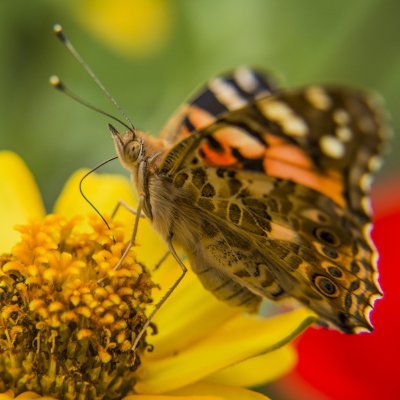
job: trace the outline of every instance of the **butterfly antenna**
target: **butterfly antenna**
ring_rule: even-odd
[[[63,84],[58,76],[54,75],[50,77],[49,81],[51,85],[60,91],[81,104],[97,112],[115,120],[124,126],[129,130],[132,131],[132,128],[119,119],[108,113],[98,108],[87,102],[78,96],[70,90]]]
[[[103,221],[109,230],[111,230],[110,226],[109,225],[103,216],[100,212],[86,196],[83,191],[82,185],[84,180],[92,173],[107,163],[114,160],[118,158],[119,157],[115,156],[101,163],[92,169],[84,175],[80,181],[79,186],[80,193],[87,202],[95,211],[100,217]],[[114,245],[116,242],[116,240],[114,236],[113,237]]]
[[[113,103],[119,111],[124,117],[130,126],[129,130],[131,130],[135,134],[135,130],[134,126],[128,117],[122,109],[100,81],[99,80],[90,68],[84,61],[68,39],[63,33],[61,25],[55,24],[53,27],[54,32],[56,35],[67,48],[75,58],[87,72],[100,88],[107,96]],[[83,104],[86,105],[84,101]]]

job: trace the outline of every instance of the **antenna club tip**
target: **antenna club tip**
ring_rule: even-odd
[[[61,32],[62,30],[62,28],[60,24],[56,23],[53,26],[53,31],[57,34]]]
[[[52,75],[49,79],[49,83],[54,87],[59,87],[61,84],[61,82],[59,77],[55,75]]]
[[[62,28],[60,24],[55,24],[53,27],[53,31],[60,40],[65,43],[68,42],[68,41],[66,37],[63,32]]]

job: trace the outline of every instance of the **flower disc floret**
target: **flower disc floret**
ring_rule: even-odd
[[[85,226],[82,216],[68,220],[63,216],[49,215],[42,222],[32,221],[27,225],[15,227],[21,234],[21,242],[13,247],[11,253],[0,255],[0,392],[12,389],[15,394],[30,391],[65,399],[82,398],[101,399],[107,394],[108,398],[120,398],[132,392],[136,378],[135,372],[140,363],[140,355],[147,346],[143,338],[136,351],[132,351],[132,345],[147,319],[144,313],[146,305],[151,302],[151,290],[154,286],[144,268],[135,262],[135,255],[132,250],[117,271],[113,271],[125,249],[122,224],[109,221],[109,229],[98,216],[91,216]]]

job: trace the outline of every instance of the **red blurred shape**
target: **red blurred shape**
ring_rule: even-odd
[[[375,226],[372,236],[380,254],[379,268],[380,274],[380,282],[384,292],[384,298],[376,303],[372,316],[372,321],[375,328],[373,334],[347,335],[323,329],[310,329],[300,338],[298,345],[300,360],[297,370],[297,375],[289,376],[285,382],[292,383],[291,392],[295,392],[294,386],[298,385],[299,376],[328,398],[333,400],[382,399],[388,400],[400,399],[400,185],[393,182],[374,191],[376,196],[374,203],[376,211]]]

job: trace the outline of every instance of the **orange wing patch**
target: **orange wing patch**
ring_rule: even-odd
[[[198,107],[194,105],[189,106],[188,117],[190,121],[190,122],[196,130],[198,130],[202,129],[215,122],[216,120],[215,116],[205,110]]]
[[[218,148],[207,143],[202,144],[200,151],[204,164],[208,166],[229,166],[238,169],[243,169],[242,163],[233,153],[233,149],[237,150],[242,157],[251,160],[262,159],[262,165],[265,173],[270,176],[292,181],[315,190],[327,196],[341,206],[345,207],[345,201],[343,197],[343,191],[344,187],[341,175],[333,170],[321,172],[315,168],[311,159],[297,146],[290,143],[283,138],[270,134],[264,136],[265,145],[242,128],[225,126],[215,131],[212,137],[218,144]],[[201,113],[196,114],[203,121]]]
[[[343,207],[346,205],[343,196],[344,187],[341,175],[337,172],[332,170],[322,173],[315,168],[310,158],[298,147],[289,143],[283,139],[272,135],[266,135],[266,139],[268,146],[265,152],[263,163],[264,169],[266,174],[283,179],[295,182],[315,190],[327,196]]]
[[[213,137],[218,143],[220,147],[219,149],[212,148],[208,143],[204,143],[201,147],[201,150],[204,164],[210,166],[234,166],[239,169],[241,169],[241,162],[232,154],[232,149],[236,149],[240,152],[242,156],[251,159],[257,159],[262,158],[265,153],[266,146],[243,130],[237,127],[223,127],[214,132]]]
[[[279,178],[292,181],[315,190],[327,196],[340,206],[345,207],[345,201],[343,197],[343,182],[340,176],[336,171],[330,170],[328,174],[322,174],[315,170],[308,170],[298,166],[289,164],[286,162],[265,158],[264,161],[264,167],[267,174]]]

